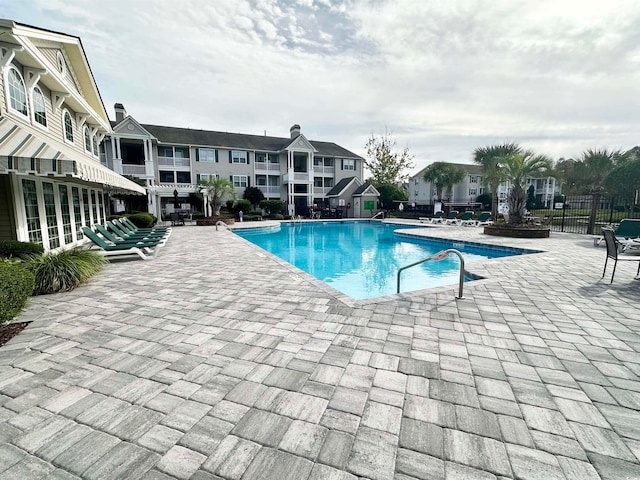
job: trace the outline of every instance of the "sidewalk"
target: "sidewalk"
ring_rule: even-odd
[[[424,228],[425,235],[538,249],[546,252],[471,264],[468,270],[487,279],[465,284],[465,299],[455,300],[457,285],[356,302],[222,228],[179,226],[154,261],[114,262],[88,284],[68,293],[33,298],[19,320],[34,322],[0,350],[0,478],[168,479],[352,480],[471,479],[609,480],[640,479],[640,282],[633,279],[637,265],[619,264],[613,285],[601,278],[606,250],[594,247],[591,237],[552,233],[552,238],[538,241],[481,236],[481,229],[456,227]]]

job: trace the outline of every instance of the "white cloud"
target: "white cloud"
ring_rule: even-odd
[[[129,113],[142,122],[200,128],[287,136],[290,124],[301,123],[304,133],[312,139],[334,141],[362,155],[367,137],[388,127],[396,136],[399,146],[409,145],[419,168],[434,160],[469,161],[474,147],[500,141],[515,141],[555,157],[573,156],[590,147],[630,148],[637,143],[640,58],[640,10],[633,1],[483,1],[461,0],[436,1],[404,0],[247,0],[126,2],[119,0],[97,4],[83,0],[28,0],[8,7],[4,15],[22,22],[81,36],[109,114],[115,101],[124,103]]]

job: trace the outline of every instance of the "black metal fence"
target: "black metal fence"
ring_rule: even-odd
[[[546,218],[552,217],[550,224],[552,231],[585,234],[600,234],[602,226],[616,225],[624,218],[640,219],[640,205],[629,204],[614,196],[597,198],[591,195],[584,195],[580,196],[564,196],[564,202],[558,202],[545,208],[531,210],[531,216]],[[589,227],[594,201],[597,202],[595,213],[595,220],[590,231]]]

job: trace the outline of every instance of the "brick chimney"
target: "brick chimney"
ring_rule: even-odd
[[[127,113],[122,103],[116,103],[114,106],[116,118],[116,123],[120,123],[127,115]]]
[[[301,129],[300,125],[296,124],[294,124],[290,129],[290,135],[291,139],[293,139],[301,135]]]

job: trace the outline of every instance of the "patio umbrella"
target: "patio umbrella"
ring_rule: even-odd
[[[174,207],[175,209],[179,209],[180,205],[178,199],[178,191],[176,190],[173,191],[174,201]]]

